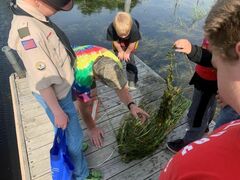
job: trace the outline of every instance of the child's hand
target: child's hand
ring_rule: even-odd
[[[120,51],[119,53],[118,51],[118,57],[120,60],[124,60],[124,51]]]
[[[124,56],[124,60],[128,62],[130,59],[130,53],[126,53],[125,51]]]
[[[68,122],[68,117],[66,113],[62,111],[58,111],[60,112],[54,113],[54,118],[55,126],[58,128],[62,128],[63,130],[66,129]]]
[[[192,46],[190,42],[186,39],[180,39],[176,41],[173,46],[174,47],[176,52],[181,52],[186,54],[190,54],[191,50],[192,50]]]
[[[102,147],[103,146],[103,142],[104,134],[101,128],[96,127],[92,129],[88,129],[88,134],[91,141],[93,145],[94,145],[98,148]]]
[[[135,118],[140,119],[140,120],[143,124],[149,117],[149,114],[142,109],[137,106],[138,105],[133,104],[130,108],[131,113]]]

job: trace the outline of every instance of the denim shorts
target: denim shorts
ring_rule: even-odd
[[[228,123],[235,120],[240,119],[240,115],[231,107],[227,105],[228,106],[226,106],[223,108],[221,110],[219,114],[219,115],[216,120],[216,124],[214,128],[215,129],[216,129],[224,124]]]

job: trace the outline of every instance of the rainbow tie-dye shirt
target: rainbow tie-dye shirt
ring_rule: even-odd
[[[75,81],[73,87],[74,92],[75,90],[75,96],[77,91],[77,95],[84,94],[90,96],[90,92],[93,87],[95,86],[95,82],[93,76],[93,65],[96,60],[99,56],[103,56],[108,57],[112,59],[119,64],[119,65],[122,69],[122,64],[118,58],[114,53],[107,49],[99,46],[91,45],[87,45],[83,46],[80,46],[73,48],[76,55],[77,56],[74,67],[74,71]]]

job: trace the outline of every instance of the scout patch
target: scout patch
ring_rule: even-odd
[[[30,35],[30,33],[28,27],[25,27],[18,29],[18,32],[19,36],[21,39]]]
[[[32,49],[37,47],[35,41],[32,39],[27,40],[21,41],[22,44],[25,50],[27,50]]]
[[[45,69],[46,68],[46,64],[40,61],[35,64],[36,69],[40,70],[41,71]]]

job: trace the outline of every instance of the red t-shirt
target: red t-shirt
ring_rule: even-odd
[[[180,151],[171,159],[170,159],[165,168],[160,175],[159,180],[240,180],[240,120],[236,120],[221,127],[214,131],[209,137],[203,138],[194,142],[190,144],[185,147]]]

